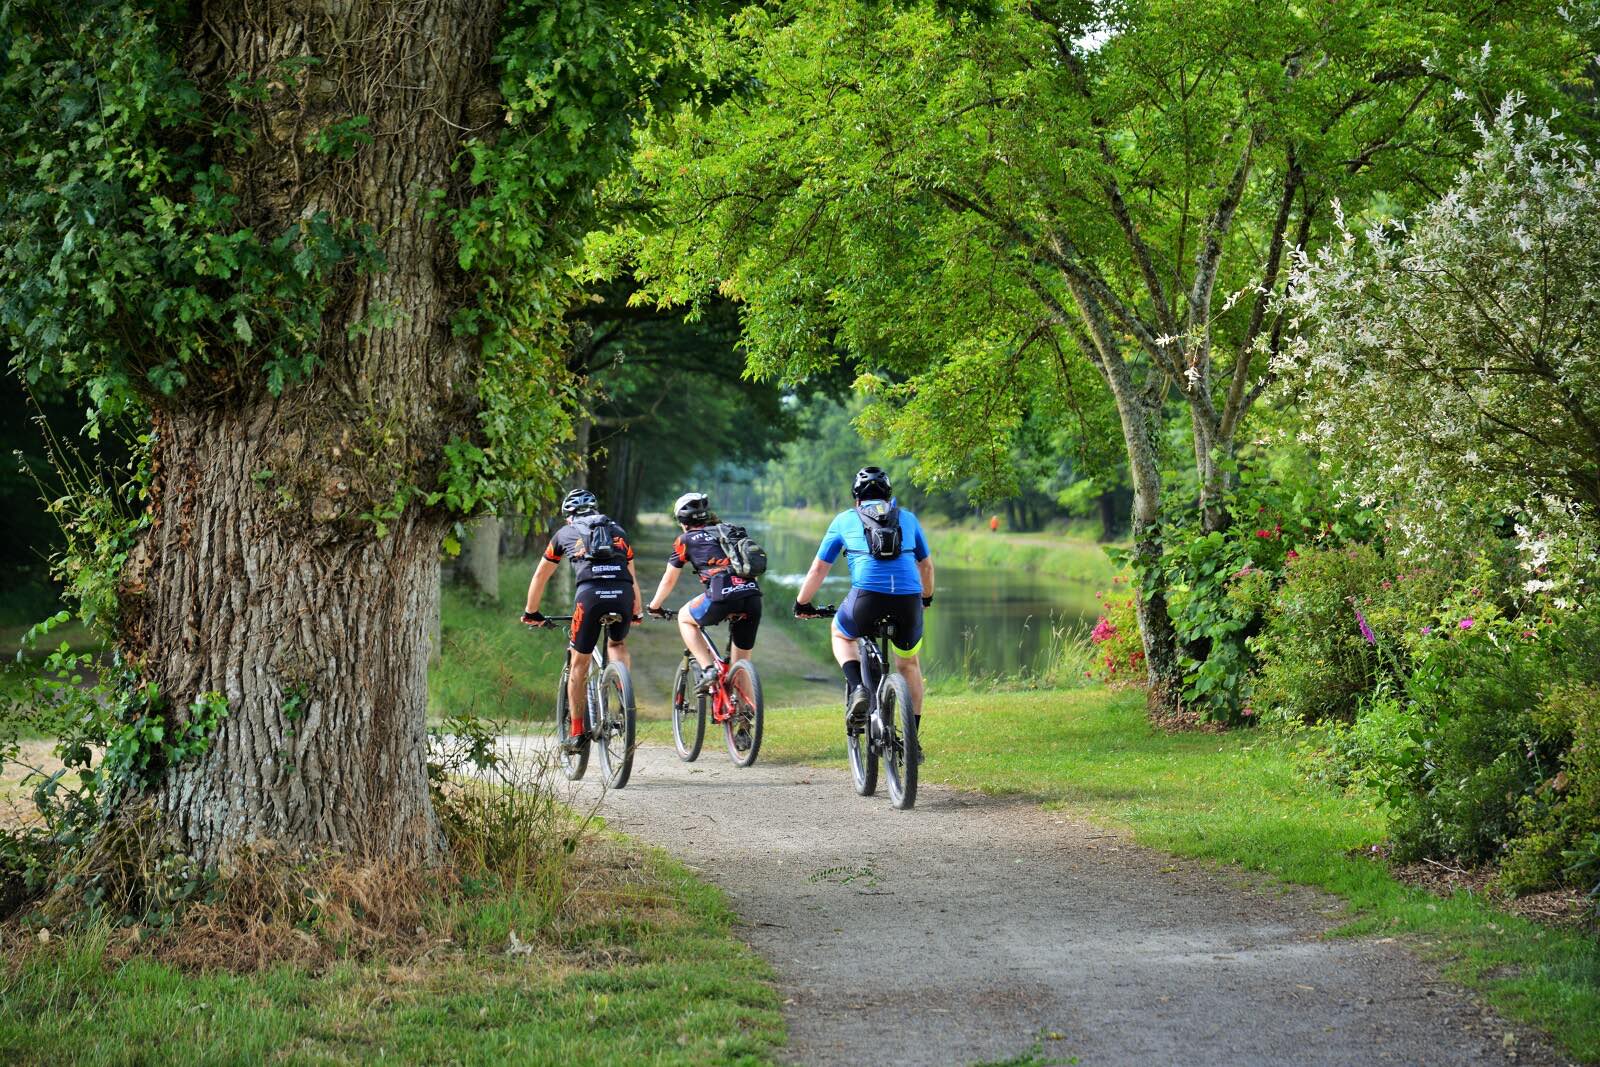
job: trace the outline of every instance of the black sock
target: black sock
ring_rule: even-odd
[[[862,667],[859,661],[850,661],[843,664],[843,672],[847,683],[852,690],[863,687]]]

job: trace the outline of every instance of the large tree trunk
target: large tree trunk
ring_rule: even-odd
[[[176,719],[196,697],[215,690],[228,698],[228,713],[207,754],[170,772],[156,797],[168,831],[190,855],[210,863],[263,839],[427,862],[444,847],[427,791],[425,722],[428,633],[438,596],[438,550],[446,519],[416,502],[395,504],[397,487],[435,485],[444,443],[472,428],[477,348],[452,334],[449,317],[470,295],[449,237],[429,211],[429,192],[456,188],[462,178],[451,170],[467,131],[487,129],[496,116],[491,53],[499,23],[498,0],[210,0],[197,6],[186,63],[213,109],[227,110],[229,84],[264,86],[267,94],[242,103],[254,140],[219,159],[233,179],[241,222],[263,233],[283,234],[319,212],[370,226],[386,266],[377,273],[341,273],[324,320],[314,377],[274,398],[248,378],[218,391],[186,393],[156,420],[153,521],[123,573],[122,648],[147,680],[155,683]],[[344,155],[307,150],[317,130],[363,115],[373,142]],[[388,324],[361,326],[386,309]]]
[[[263,433],[271,433],[271,414],[257,407],[242,416],[224,413],[177,416],[160,422],[156,451],[161,491],[152,531],[141,547],[149,560],[139,586],[124,582],[129,603],[138,605],[137,621],[124,635],[163,694],[185,703],[214,690],[228,699],[228,713],[206,753],[173,769],[158,798],[167,829],[190,854],[210,863],[240,844],[268,840],[325,846],[362,855],[431,860],[443,846],[429,801],[426,774],[426,679],[430,623],[438,606],[438,549],[444,522],[411,508],[383,537],[323,538],[275,513],[275,498],[254,485]]]

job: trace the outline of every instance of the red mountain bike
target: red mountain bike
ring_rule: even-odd
[[[736,766],[747,767],[755,763],[763,737],[764,709],[760,679],[752,662],[746,659],[730,664],[707,631],[696,624],[710,649],[717,677],[709,698],[694,692],[693,656],[686,648],[673,684],[672,720],[675,746],[681,759],[689,763],[698,758],[703,743],[708,712],[712,722],[723,726],[729,757]],[[671,613],[663,609],[652,613],[662,618],[671,617]]]

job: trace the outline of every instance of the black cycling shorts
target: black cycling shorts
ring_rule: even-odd
[[[855,639],[871,635],[880,619],[893,622],[896,631],[891,643],[902,655],[910,656],[918,652],[923,638],[923,607],[920,594],[889,594],[854,587],[839,606],[834,619],[835,629],[846,638]]]
[[[709,595],[703,595],[690,604],[690,614],[703,628],[715,625],[725,620],[729,622],[729,637],[734,646],[745,651],[752,649],[755,643],[762,612],[762,597],[759,591],[726,599],[713,601]]]
[[[581,654],[587,655],[593,652],[598,642],[602,616],[614,613],[621,616],[622,621],[610,625],[606,633],[611,642],[621,642],[626,638],[634,611],[633,584],[628,582],[613,582],[595,581],[582,583],[577,588],[570,630],[570,647]]]

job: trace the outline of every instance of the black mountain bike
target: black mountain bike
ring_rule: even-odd
[[[852,723],[846,713],[846,743],[854,786],[859,795],[870,796],[876,792],[880,757],[886,769],[891,805],[902,811],[914,807],[917,789],[919,753],[916,720],[906,679],[894,669],[888,641],[895,635],[892,621],[881,618],[868,627],[857,641],[860,653],[863,683],[868,699],[867,723]],[[816,618],[830,618],[837,613],[835,606],[817,609]]]
[[[611,613],[601,617],[601,636],[592,654],[593,662],[587,680],[585,719],[586,732],[576,752],[558,749],[559,764],[565,777],[574,781],[582,779],[587,769],[591,745],[597,745],[602,776],[608,788],[622,789],[630,777],[635,747],[636,713],[631,677],[626,665],[609,660],[605,634],[610,625],[623,621],[622,615]],[[571,667],[570,658],[565,658],[556,695],[556,730],[558,743],[570,736],[571,719],[568,694],[568,683]],[[546,616],[548,623],[570,622],[572,616]]]
[[[696,623],[711,652],[717,680],[711,692],[709,710],[712,721],[723,726],[728,754],[736,766],[749,767],[755,762],[761,745],[764,725],[764,709],[761,681],[750,659],[731,663],[724,657],[709,633]],[[708,696],[695,694],[692,680],[693,656],[686,648],[673,684],[672,718],[675,746],[681,759],[690,763],[699,756],[703,742],[708,711]],[[670,618],[671,612],[660,610],[652,613],[661,618]]]

